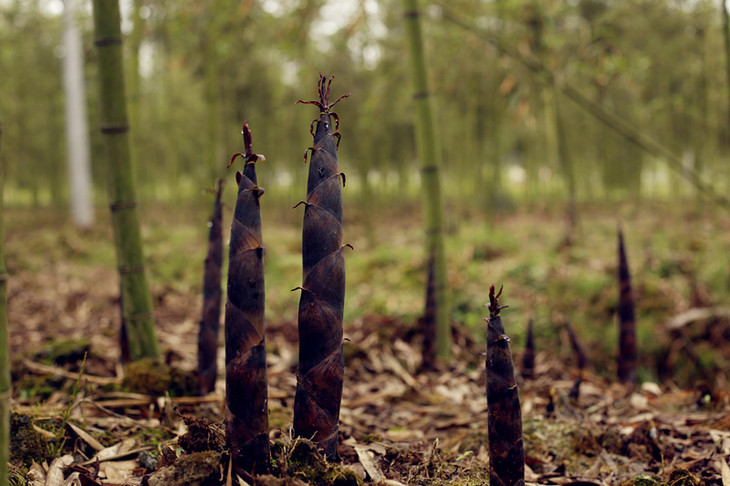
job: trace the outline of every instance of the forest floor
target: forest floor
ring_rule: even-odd
[[[730,396],[726,375],[730,358],[730,265],[730,215],[642,203],[609,209],[587,208],[572,247],[561,247],[562,215],[545,210],[506,215],[488,225],[474,214],[450,222],[448,244],[455,319],[452,359],[430,372],[421,371],[420,339],[415,325],[423,304],[423,269],[418,216],[412,207],[390,216],[386,241],[370,234],[356,217],[348,226],[355,251],[348,258],[348,287],[345,330],[346,367],[338,452],[342,467],[324,467],[303,441],[292,439],[290,428],[297,367],[296,293],[288,293],[299,281],[297,214],[273,211],[267,227],[267,336],[270,426],[275,461],[271,477],[246,478],[250,484],[353,484],[361,480],[386,484],[486,484],[488,477],[483,308],[489,284],[504,284],[502,315],[519,372],[526,320],[535,319],[538,352],[534,380],[518,377],[527,465],[526,480],[532,484],[701,484],[730,486]],[[6,219],[10,335],[13,381],[12,471],[15,484],[197,484],[245,484],[229,476],[222,435],[224,382],[220,376],[213,395],[192,396],[205,241],[205,210],[178,212],[165,219],[155,210],[142,219],[159,336],[166,363],[156,381],[135,379],[118,365],[118,285],[110,234],[104,221],[89,233],[78,233],[55,214],[9,210]],[[615,231],[617,218],[623,223],[636,292],[641,384],[633,388],[615,383]],[[564,326],[570,320],[589,352],[589,369],[578,372]],[[579,376],[582,384],[577,398],[570,394]]]

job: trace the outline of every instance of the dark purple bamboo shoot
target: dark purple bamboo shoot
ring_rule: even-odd
[[[489,303],[490,318],[484,320],[488,323],[487,336],[486,384],[488,408],[490,486],[501,486],[524,485],[525,454],[523,445],[521,411],[517,385],[515,379],[513,360],[509,346],[509,338],[505,333],[499,312],[507,306],[500,306],[498,302],[501,291],[495,296],[495,288],[490,286]]]
[[[585,370],[589,365],[589,361],[585,349],[580,340],[577,334],[567,319],[564,323],[571,345],[576,360],[576,364],[579,370]]]
[[[310,126],[314,141],[311,151],[303,225],[302,251],[303,265],[303,280],[298,315],[299,347],[299,366],[294,407],[293,425],[295,435],[313,440],[328,459],[336,460],[339,414],[343,386],[344,366],[343,343],[343,320],[345,285],[345,270],[342,219],[342,187],[345,179],[338,166],[337,149],[340,137],[338,132],[339,118],[329,110],[341,99],[349,95],[342,96],[332,103],[328,102],[332,79],[320,75],[318,86],[319,101],[299,102],[319,106],[320,116]]]
[[[243,135],[246,152],[232,156],[231,163],[240,155],[244,160],[243,173],[237,171],[238,192],[231,229],[225,322],[226,404],[226,439],[231,452],[235,472],[260,473],[270,470],[270,451],[268,431],[267,377],[266,366],[264,308],[265,299],[264,284],[264,259],[265,249],[262,245],[260,199],[264,191],[258,187],[255,166],[256,160],[265,160],[263,156],[253,153],[251,149],[251,132],[244,121]]]
[[[208,250],[204,266],[203,299],[203,307],[198,338],[198,371],[200,383],[200,393],[203,395],[214,391],[217,374],[217,357],[222,295],[221,285],[223,254],[222,227],[222,209],[221,198],[224,179],[219,179],[213,211],[209,224]]]
[[[419,330],[423,338],[422,353],[422,368],[426,370],[430,369],[434,369],[436,360],[436,342],[437,338],[436,315],[435,265],[435,258],[429,258],[428,263],[428,273],[424,314],[419,320]]]
[[[535,355],[535,349],[533,327],[533,319],[529,319],[528,321],[525,347],[522,362],[522,376],[526,379],[534,379]]]
[[[619,301],[618,308],[619,330],[618,379],[625,383],[636,383],[636,373],[637,355],[635,315],[634,302],[629,269],[624,245],[623,232],[619,227],[618,236],[618,261]]]

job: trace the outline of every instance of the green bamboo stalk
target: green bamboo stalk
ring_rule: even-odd
[[[447,285],[447,276],[444,243],[444,221],[439,168],[440,152],[432,112],[420,20],[420,16],[418,0],[403,0],[405,9],[404,18],[410,57],[411,75],[414,91],[413,99],[416,112],[416,134],[418,153],[421,163],[421,173],[426,223],[426,235],[427,261],[433,262],[434,280],[433,284],[436,324],[436,352],[438,357],[445,359],[449,357],[451,344],[450,311],[446,293]]]
[[[570,153],[568,147],[567,135],[564,120],[564,115],[561,110],[560,96],[562,96],[557,86],[553,90],[558,153],[559,161],[568,191],[569,200],[566,213],[567,221],[567,225],[563,245],[568,247],[572,245],[574,233],[577,223],[578,216],[577,212],[576,193],[577,193],[576,184],[575,167]]]
[[[126,336],[126,343],[122,342],[122,348],[128,350],[128,359],[137,360],[146,357],[157,357],[159,353],[152,310],[152,303],[145,272],[139,221],[136,207],[135,184],[130,155],[129,129],[123,71],[119,4],[118,0],[94,0],[93,5],[95,32],[95,44],[98,50],[99,68],[99,82],[101,106],[101,130],[105,140],[108,169],[108,190],[121,290],[122,336]]]
[[[8,471],[7,466],[9,457],[10,425],[10,407],[11,385],[7,322],[7,311],[6,290],[7,272],[5,264],[4,245],[3,203],[5,172],[4,158],[0,157],[0,485],[8,484]],[[2,124],[0,124],[0,135],[2,135]]]
[[[720,0],[723,30],[723,40],[725,53],[727,84],[728,101],[730,102],[730,17],[724,0]],[[730,103],[728,109],[728,116],[730,121]],[[729,123],[727,127],[730,127]]]

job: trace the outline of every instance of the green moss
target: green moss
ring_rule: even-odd
[[[293,414],[292,409],[273,405],[270,405],[269,412],[269,429],[275,429],[286,430],[288,425],[292,423],[293,418]]]
[[[66,363],[73,363],[80,362],[89,351],[91,346],[90,341],[86,339],[81,338],[79,339],[65,339],[48,342],[42,349],[35,353],[35,358],[48,363],[62,365]]]
[[[51,458],[49,453],[51,442],[45,437],[34,429],[32,418],[25,414],[12,413],[10,423],[10,462],[14,464],[29,467],[33,461],[40,463]]]
[[[639,475],[633,479],[631,484],[634,486],[658,486],[660,483],[655,479],[650,476],[646,475]]]
[[[339,465],[327,462],[311,441],[305,439],[297,438],[285,449],[286,463],[286,475],[293,477],[313,485],[331,486],[358,486],[362,484],[362,479],[352,471],[345,469]]]
[[[176,459],[172,465],[161,468],[150,476],[148,483],[151,486],[216,486],[220,484],[220,471],[223,466],[221,453],[211,451],[207,451],[181,456]]]
[[[382,442],[383,438],[380,434],[366,433],[365,435],[364,433],[360,439],[360,442],[367,444],[378,442]]]
[[[169,390],[172,382],[171,371],[169,366],[153,358],[145,358],[125,365],[122,387],[127,390],[138,393],[156,396],[163,395]]]
[[[199,391],[199,382],[194,372],[172,367],[153,358],[145,358],[126,365],[122,387],[127,390],[148,395],[159,396],[169,392],[171,397],[196,395]]]
[[[63,388],[66,380],[62,376],[40,375],[29,375],[24,377],[16,383],[15,387],[19,398],[23,400],[43,401],[50,397],[53,392]]]
[[[679,468],[672,471],[668,482],[666,486],[699,486],[703,484],[702,481],[693,475],[687,470],[682,468]]]
[[[199,380],[195,371],[193,370],[185,370],[173,367],[170,370],[170,381],[171,381],[169,390],[171,397],[188,396],[198,395],[200,388]]]

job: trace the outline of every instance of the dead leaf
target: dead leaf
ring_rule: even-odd
[[[100,464],[100,469],[99,476],[105,478],[110,482],[119,483],[124,483],[140,465],[138,461],[135,458],[134,460],[118,461],[108,461]]]
[[[719,462],[720,460],[720,470],[723,486],[730,486],[730,468],[727,463],[724,457],[720,457]]]
[[[45,482],[45,486],[64,486],[64,469],[73,463],[73,456],[69,454],[60,457],[55,458],[51,463],[49,467]]]
[[[373,481],[378,481],[386,478],[376,463],[374,454],[369,450],[363,447],[357,446],[353,446],[360,462],[367,473]]]
[[[27,474],[27,478],[30,482],[30,486],[44,486],[46,479],[46,473],[41,465],[35,462],[34,461],[31,465]]]
[[[104,446],[95,439],[85,431],[79,427],[68,421],[68,426],[83,440],[91,447],[98,452],[104,449]]]
[[[79,472],[74,472],[64,481],[63,486],[82,486],[82,485]]]

